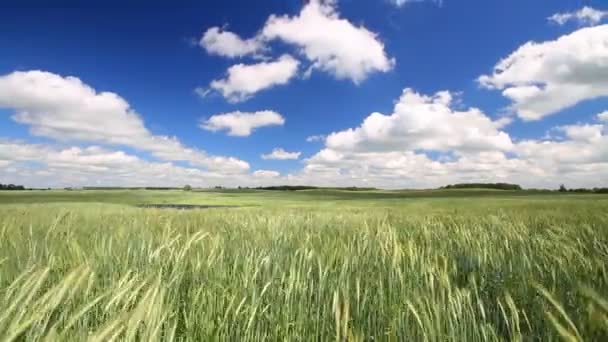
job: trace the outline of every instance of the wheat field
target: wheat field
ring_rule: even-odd
[[[441,196],[322,193],[293,194],[241,193],[143,193],[50,193],[0,194],[0,341],[457,341],[599,341],[608,339],[608,197],[597,195],[565,196],[549,195],[527,196],[474,194]],[[241,208],[186,211],[136,208],[132,203],[177,202],[242,204]]]

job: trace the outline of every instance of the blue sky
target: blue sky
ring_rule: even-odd
[[[35,186],[48,186],[144,183],[148,184],[239,185],[302,183],[397,187],[429,187],[457,181],[514,181],[529,186],[555,187],[561,182],[582,186],[607,185],[608,141],[603,113],[608,108],[602,75],[608,75],[607,31],[604,24],[608,7],[604,1],[563,0],[516,1],[456,0],[407,2],[400,5],[393,0],[313,0],[307,4],[300,0],[231,1],[122,3],[112,1],[79,3],[75,1],[47,2],[26,1],[20,4],[0,5],[0,164],[0,182],[19,182]],[[511,71],[493,75],[494,66],[532,40],[542,46],[538,60],[532,50],[517,55]],[[123,108],[114,104],[91,109],[88,104],[102,92],[110,92],[127,104]],[[231,128],[250,119],[263,124],[240,136],[229,135]],[[77,89],[59,89],[48,84],[68,82],[68,77],[78,78]],[[261,156],[281,148],[294,159],[269,159]],[[78,103],[65,93],[72,90],[78,95],[81,87],[93,89]],[[235,64],[252,72],[246,77],[234,72],[236,83],[227,76]],[[372,126],[362,123],[375,112],[385,115]],[[434,97],[438,91],[448,91],[451,102]],[[147,168],[150,173],[137,178],[132,169]],[[216,166],[215,156],[236,166]],[[132,138],[118,137],[117,127],[132,127],[122,133]],[[214,79],[230,89],[227,94],[212,83]],[[241,89],[261,81],[255,92]],[[521,96],[538,84],[538,94]],[[37,81],[32,86],[23,86],[30,75]],[[567,157],[576,150],[587,159]],[[573,37],[562,45],[552,44],[567,36]],[[502,92],[511,88],[520,95],[510,96]],[[102,134],[87,132],[93,123]],[[569,46],[577,57],[565,56]],[[403,103],[403,111],[396,111],[395,103]],[[166,147],[160,137],[172,137]],[[226,41],[226,32],[239,41]],[[412,98],[401,97],[407,87]],[[216,116],[215,126],[204,122]],[[488,82],[480,82],[481,75],[489,76]],[[306,137],[323,136],[309,143]]]

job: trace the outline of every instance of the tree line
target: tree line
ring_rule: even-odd
[[[563,192],[584,193],[593,193],[608,194],[608,188],[599,188],[597,187],[589,189],[590,188],[573,188],[569,189],[565,187],[567,186],[563,185],[560,185],[559,192]]]
[[[501,183],[462,183],[458,184],[453,184],[442,187],[439,189],[485,189],[506,190],[522,190],[521,186],[517,184]]]
[[[8,184],[4,184],[0,183],[0,190],[26,190],[26,188],[22,185]]]
[[[335,190],[358,191],[365,191],[376,190],[376,188],[366,187],[326,187],[304,186],[290,186],[284,185],[282,186],[277,186],[255,187],[251,188],[247,187],[238,187],[239,190],[263,190],[286,191],[311,190]],[[457,184],[452,184],[441,187],[438,189],[483,189],[506,190],[515,190],[519,191],[524,189],[520,185],[516,184],[502,183],[461,183]],[[189,184],[182,188],[172,187],[83,187],[82,190],[176,190],[181,189],[187,191],[194,190]],[[589,193],[608,194],[608,187],[582,188],[574,188],[568,189],[563,183],[559,188],[558,192],[579,193]],[[0,190],[11,190],[16,191],[29,190],[22,185],[8,184],[4,184],[0,183]],[[214,189],[224,189],[226,188],[218,186]],[[72,190],[72,188],[66,188],[66,190]],[[49,189],[37,189],[40,190],[51,190]]]
[[[521,186],[517,184],[501,183],[462,183],[458,184],[453,184],[441,187],[438,189],[483,189],[506,190],[518,190],[516,191],[524,190]],[[570,189],[566,188],[566,186],[562,184],[558,190],[559,192],[578,193],[589,193],[608,194],[608,188],[604,187],[586,188],[574,188]],[[530,191],[534,191],[543,190],[545,189],[527,189]]]
[[[257,187],[253,189],[260,190],[286,191],[312,190],[333,190],[354,191],[364,191],[377,190],[376,188],[366,187],[327,187],[305,186],[293,186],[284,185],[280,186],[275,186]],[[245,188],[248,189],[250,188]]]

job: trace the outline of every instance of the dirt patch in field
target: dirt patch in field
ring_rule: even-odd
[[[144,208],[167,209],[190,210],[212,209],[217,208],[238,208],[238,206],[216,205],[198,205],[176,204],[143,204],[137,206],[140,208]]]

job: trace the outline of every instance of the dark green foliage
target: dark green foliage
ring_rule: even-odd
[[[310,190],[334,190],[357,191],[369,191],[376,190],[376,188],[372,188],[366,187],[368,188],[358,187],[326,187],[304,186],[292,186],[284,185],[282,186],[278,186],[258,187],[255,189],[263,190],[286,191]]]
[[[440,188],[443,189],[484,189],[505,190],[522,190],[521,186],[516,184],[502,183],[463,183],[459,184],[448,185]]]
[[[173,187],[128,187],[106,186],[102,186],[98,187],[86,186],[88,187],[83,187],[82,190],[178,190],[181,188]]]
[[[12,191],[19,190],[26,190],[24,186],[23,185],[5,184],[1,184],[0,182],[0,190],[14,190]]]
[[[608,193],[608,188],[595,188],[591,189],[583,188],[580,188],[576,189],[570,189],[566,190],[569,192],[580,193],[593,193],[604,194]]]

